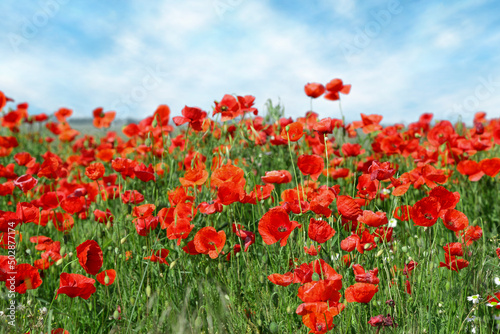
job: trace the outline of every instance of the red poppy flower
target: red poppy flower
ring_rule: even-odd
[[[89,165],[85,170],[85,175],[91,179],[92,180],[97,180],[101,178],[104,174],[105,172],[105,168],[102,163],[97,162],[99,163],[94,163]]]
[[[462,244],[458,242],[453,242],[455,243],[449,243],[444,246],[443,247],[443,248],[447,254],[454,256],[463,256],[464,254],[462,246]]]
[[[30,153],[26,152],[21,152],[14,155],[14,159],[18,164],[20,166],[25,166],[29,168],[34,166],[36,162],[36,158],[32,157]]]
[[[353,221],[357,221],[358,217],[363,214],[363,212],[358,204],[352,197],[343,195],[337,198],[337,208],[338,212],[344,219]]]
[[[317,98],[322,95],[325,91],[325,87],[322,84],[318,83],[307,83],[304,88],[306,95],[312,98]]]
[[[378,274],[378,268],[375,268],[367,273],[364,268],[360,265],[356,264],[352,266],[355,276],[355,281],[361,283],[363,283],[378,284],[380,280],[377,276]]]
[[[345,291],[345,297],[347,302],[369,303],[375,294],[378,290],[378,286],[373,284],[365,283],[357,283],[348,287]]]
[[[467,246],[471,245],[473,242],[479,240],[482,236],[483,232],[481,227],[479,226],[468,226],[464,230],[457,232],[456,231],[456,235],[461,237],[464,243],[465,242]]]
[[[102,267],[103,261],[103,254],[101,249],[97,242],[93,240],[88,240],[76,247],[77,255],[80,264],[87,273],[92,275],[96,275]]]
[[[93,112],[93,125],[97,128],[109,128],[114,119],[115,119],[116,113],[115,111],[110,111],[105,113],[103,112],[103,108],[96,108]]]
[[[240,105],[237,99],[233,95],[226,94],[220,102],[215,101],[215,107],[213,112],[213,116],[219,113],[221,114],[221,121],[223,122],[234,119],[242,114]]]
[[[348,237],[341,241],[341,249],[348,252],[351,252],[358,247],[360,241],[360,237],[358,235],[354,234],[349,236]]]
[[[38,224],[40,216],[40,213],[39,208],[30,203],[24,202],[18,202],[16,206],[16,213],[19,220],[24,223],[34,223]]]
[[[305,245],[304,248],[305,253],[311,256],[317,256],[321,249],[321,245],[317,246],[317,248],[313,245],[311,245],[308,249]]]
[[[30,175],[28,174],[24,174],[26,175],[23,175],[18,178],[13,182],[15,186],[22,190],[25,193],[32,189],[38,184],[38,180],[34,178]]]
[[[103,271],[96,275],[96,279],[99,283],[103,285],[108,286],[114,283],[116,276],[116,271],[113,269],[109,269],[104,271]],[[106,283],[106,277],[108,277],[108,283]]]
[[[138,204],[144,201],[144,197],[139,191],[135,190],[126,190],[121,196],[122,202],[125,204]]]
[[[441,262],[440,263],[439,267],[445,267],[449,269],[457,272],[462,269],[468,267],[469,263],[469,262],[464,259],[456,259],[456,257],[447,253],[445,253],[445,263]]]
[[[132,216],[139,218],[145,218],[151,216],[156,208],[157,207],[153,204],[142,204],[144,205],[140,205],[133,208],[132,212]]]
[[[294,279],[294,274],[291,272],[289,272],[285,274],[272,274],[268,276],[268,278],[272,283],[276,285],[285,286],[285,287],[293,283]]]
[[[311,302],[338,302],[341,296],[339,292],[338,293],[339,287],[337,281],[327,280],[320,280],[306,283],[298,288],[298,296],[302,301],[306,303]]]
[[[490,304],[496,303],[495,307],[496,309],[500,309],[500,292],[496,292],[494,296],[488,296],[487,298],[487,302]]]
[[[499,259],[500,259],[500,248],[497,248],[496,251],[496,253]]]
[[[364,153],[365,152],[364,148],[363,150],[360,144],[358,144],[344,143],[342,146],[342,154],[346,157],[355,157]]]
[[[194,244],[197,252],[201,254],[207,254],[213,259],[217,258],[219,254],[224,246],[226,241],[226,236],[224,231],[217,232],[213,227],[209,226],[203,228],[197,232],[194,238]]]
[[[178,219],[177,221],[168,225],[167,230],[167,238],[171,240],[178,239],[177,244],[179,246],[181,242],[182,239],[187,239],[191,231],[194,227],[195,226],[188,221],[189,220],[183,219]]]
[[[151,231],[155,230],[158,225],[159,221],[158,217],[152,216],[147,216],[149,217],[141,218],[135,218],[133,221],[136,228],[137,233],[141,236],[147,236]]]
[[[286,246],[287,240],[291,233],[296,227],[300,228],[301,226],[298,222],[294,221],[290,221],[289,217],[286,211],[281,207],[276,207],[271,209],[260,219],[258,227],[259,232],[262,237],[264,242],[268,245],[273,244],[279,241],[281,247]]]
[[[9,290],[14,290],[11,288],[14,288],[16,292],[21,294],[25,294],[27,290],[37,289],[42,283],[38,269],[29,264],[19,264],[15,266],[15,270],[8,270],[15,273],[15,280],[6,279],[6,285]],[[9,263],[9,267],[13,264]]]
[[[401,206],[400,206],[395,209],[393,214],[394,218],[395,218],[402,221],[409,221],[410,217],[411,209],[412,211],[412,206],[408,205],[403,205]]]
[[[324,168],[324,161],[322,157],[318,155],[312,154],[314,155],[302,155],[298,158],[297,165],[302,174],[307,175],[311,175],[312,180],[317,180]]]
[[[166,258],[168,255],[170,251],[167,249],[163,248],[159,250],[158,250],[155,252],[153,251],[152,255],[147,257],[144,257],[145,260],[149,260],[153,262],[157,262],[168,265],[170,264],[166,261]]]
[[[456,232],[459,231],[464,230],[468,225],[468,220],[467,216],[463,213],[457,210],[453,209],[448,209],[445,214],[444,217],[443,222],[446,228]]]
[[[395,172],[396,174],[396,169],[391,167],[391,163],[389,162],[385,162],[381,163],[375,160],[374,160],[371,165],[368,169],[372,181],[376,179],[380,181],[389,179],[394,176]]]
[[[187,123],[196,131],[201,131],[203,123],[207,116],[207,113],[196,107],[190,107],[186,106],[181,110],[182,116],[177,116],[172,119],[174,123],[178,126]]]
[[[95,280],[78,274],[61,273],[60,278],[60,285],[55,298],[56,300],[59,294],[65,294],[72,298],[80,297],[86,300],[96,291],[95,285]]]
[[[67,198],[63,200],[60,204],[61,208],[67,212],[68,213],[74,215],[72,214],[78,213],[84,209],[85,201],[86,200],[82,197],[67,197]]]
[[[304,134],[303,127],[302,123],[296,122],[294,122],[282,128],[281,131],[280,135],[283,140],[294,142],[298,141]]]
[[[358,218],[358,222],[364,223],[366,225],[372,227],[378,227],[384,225],[388,223],[388,220],[385,212],[379,212],[375,213],[369,210],[364,210],[362,216],[361,214]]]
[[[480,166],[477,162],[470,160],[463,160],[458,163],[457,167],[457,171],[463,175],[464,175],[468,176],[469,180],[473,182],[475,181],[479,181],[485,173],[481,170]]]
[[[109,222],[112,223],[113,223],[114,219],[114,217],[110,210],[108,209],[106,209],[105,213],[104,211],[97,209],[95,209],[93,213],[94,213],[94,219],[96,222],[105,224]]]
[[[417,226],[421,226],[428,227],[434,225],[439,217],[440,205],[438,200],[434,197],[424,197],[413,205],[411,212],[411,218]]]
[[[49,214],[52,220],[54,226],[58,231],[63,232],[67,234],[74,226],[74,221],[73,217],[69,214],[65,213],[50,211]],[[43,221],[44,219],[43,214],[43,210],[42,212],[41,225],[43,225]]]
[[[327,93],[324,97],[326,99],[335,101],[340,99],[339,93],[345,94],[345,95],[349,94],[349,93],[351,89],[351,85],[344,85],[342,80],[340,79],[332,79],[326,86]]]
[[[277,171],[271,171],[265,172],[265,176],[261,177],[262,181],[266,183],[279,184],[283,184],[288,183],[292,181],[292,176],[290,172],[286,170],[281,170]]]
[[[308,235],[310,239],[319,243],[324,243],[330,239],[334,236],[336,232],[326,221],[322,220],[316,220],[310,217],[310,221],[308,229]]]
[[[479,162],[479,166],[482,172],[487,175],[491,177],[495,177],[500,171],[500,158],[496,157],[494,158],[488,159],[484,159]]]

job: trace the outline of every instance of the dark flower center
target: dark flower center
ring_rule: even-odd
[[[288,229],[284,226],[280,226],[278,229],[279,232],[286,232],[287,230]]]

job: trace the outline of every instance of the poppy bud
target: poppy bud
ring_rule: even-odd
[[[111,229],[112,225],[112,224],[109,220],[106,224],[106,229],[109,229],[107,230]]]
[[[208,276],[210,272],[210,268],[208,267],[206,267],[205,272],[206,275]]]
[[[63,262],[63,258],[62,258],[57,261],[56,262],[56,266],[58,266],[62,264]]]
[[[146,146],[150,146],[151,144],[151,140],[148,136],[148,138],[146,138],[145,143]]]
[[[404,246],[401,248],[402,252],[407,253],[408,251],[408,247],[406,246]]]
[[[66,253],[66,247],[64,246],[62,246],[60,250],[60,254],[62,255]]]
[[[157,118],[155,117],[152,123],[152,127],[155,128],[157,126],[158,122],[157,123]]]
[[[293,310],[289,305],[286,310],[288,314],[292,314],[293,312]]]
[[[120,242],[122,244],[124,244],[126,241],[127,237],[125,237],[121,239]]]
[[[445,285],[445,288],[448,292],[450,289],[450,284],[448,281]]]
[[[73,252],[69,252],[68,255],[70,258],[73,256]]]
[[[260,327],[262,326],[262,321],[263,320],[259,319],[257,321],[257,326]]]
[[[116,309],[113,314],[113,318],[114,320],[118,320],[119,318],[119,313]]]
[[[151,294],[151,287],[148,285],[146,288],[145,292],[146,290],[146,293],[147,297],[149,298]]]
[[[132,297],[130,297],[130,303],[133,305],[135,303],[135,299]]]
[[[374,242],[377,243],[379,242],[380,238],[378,237],[374,237]]]
[[[286,132],[289,132],[290,128],[290,127],[288,124],[285,128]]]
[[[117,247],[115,247],[115,253],[118,254],[119,254],[119,248]]]
[[[372,246],[370,245],[372,244],[369,243],[365,244],[363,248],[366,250],[370,248]]]
[[[383,253],[383,249],[382,249],[378,251],[376,255],[376,257],[378,257],[382,255]]]

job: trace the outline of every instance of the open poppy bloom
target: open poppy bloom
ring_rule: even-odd
[[[196,107],[190,107],[186,106],[181,110],[182,116],[177,116],[172,119],[174,123],[178,126],[187,123],[196,131],[201,131],[203,123],[207,116],[207,113]]]
[[[151,256],[145,257],[144,258],[145,260],[149,260],[153,262],[157,262],[169,265],[167,261],[166,262],[166,257],[167,257],[170,251],[167,249],[163,248],[159,250],[158,249],[155,253],[154,251]]]
[[[299,169],[303,175],[310,175],[313,180],[317,180],[324,168],[324,161],[322,157],[318,155],[312,154],[314,155],[302,155],[298,158],[297,165]]]
[[[334,236],[336,232],[326,221],[322,220],[316,220],[310,217],[310,221],[308,229],[308,235],[310,239],[319,243],[324,243],[330,239]]]
[[[25,294],[27,290],[37,289],[42,283],[38,269],[29,264],[19,264],[15,266],[15,270],[8,270],[15,273],[15,280],[13,281],[10,280],[10,274],[5,281],[7,288],[11,290],[11,286],[14,285],[16,293]],[[11,266],[11,264],[8,265]]]
[[[60,285],[55,298],[56,300],[59,294],[65,294],[72,298],[80,297],[86,300],[96,291],[95,280],[79,274],[61,273],[60,278]]]
[[[349,93],[351,89],[351,85],[344,85],[342,80],[340,79],[332,79],[326,86],[327,93],[324,97],[329,100],[335,101],[340,99],[339,93],[345,94],[345,95],[349,94]]]
[[[102,163],[97,162],[99,163],[94,163],[85,168],[85,175],[91,179],[92,180],[97,180],[101,178],[104,174],[105,172],[105,168]]]
[[[282,128],[280,135],[283,140],[294,142],[298,141],[304,135],[303,126],[302,124],[298,122],[294,122]]]
[[[237,99],[233,95],[226,94],[220,102],[215,101],[215,107],[213,112],[213,116],[219,113],[221,114],[221,121],[224,122],[235,118],[243,114],[239,103]]]
[[[198,253],[203,254],[207,254],[213,259],[217,258],[219,254],[222,250],[225,244],[226,240],[226,236],[224,231],[217,232],[213,227],[209,226],[203,228],[197,232],[194,238],[194,245]]]
[[[375,269],[368,271],[370,272],[365,272],[365,270],[362,266],[358,264],[354,264],[352,267],[354,271],[355,277],[355,281],[361,283],[363,283],[378,284],[380,280],[377,276],[378,274],[378,268],[373,268]]]
[[[281,207],[276,207],[271,209],[266,213],[262,217],[259,222],[258,229],[262,237],[264,242],[268,245],[274,244],[279,241],[281,247],[286,246],[288,238],[293,230],[298,227],[300,228],[301,226],[298,222],[294,221],[290,221],[289,217],[285,209]]]
[[[469,263],[469,262],[464,259],[458,259],[454,256],[447,253],[445,253],[445,263],[441,262],[440,263],[439,267],[445,267],[449,269],[457,272],[462,269],[468,267]]]
[[[103,285],[108,286],[114,283],[116,276],[116,271],[113,269],[109,269],[104,271],[103,271],[96,275],[96,279],[99,283]]]
[[[92,275],[96,275],[102,267],[103,261],[103,254],[101,249],[96,241],[92,240],[88,240],[76,247],[77,252],[77,256],[80,264],[87,273]]]
[[[103,108],[96,108],[93,112],[93,125],[97,128],[109,128],[114,119],[115,119],[116,113],[115,111],[103,112]]]
[[[348,287],[345,291],[345,297],[347,302],[369,303],[375,294],[378,290],[378,286],[368,283],[356,283],[353,285]]]
[[[20,189],[25,193],[32,189],[38,184],[38,180],[34,178],[30,174],[26,174],[21,176],[14,181],[14,185]]]

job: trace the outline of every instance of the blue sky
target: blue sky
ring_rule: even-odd
[[[175,116],[186,105],[211,110],[214,100],[220,100],[224,94],[254,95],[261,114],[268,98],[284,105],[287,116],[302,117],[309,109],[309,100],[302,89],[307,82],[326,83],[336,77],[352,85],[352,92],[341,99],[347,120],[359,119],[359,113],[383,115],[385,122],[408,122],[416,120],[422,112],[433,112],[436,118],[454,120],[460,115],[469,122],[477,110],[486,111],[490,117],[500,117],[500,3],[494,0],[448,1],[429,1],[291,0],[283,1],[271,0],[101,1],[51,0],[31,1],[3,0],[0,4],[0,12],[4,14],[0,22],[0,90],[18,102],[30,102],[30,113],[51,113],[61,107],[73,108],[75,117],[89,117],[95,107],[118,111],[118,117],[142,118],[152,114],[159,104],[168,104]],[[314,101],[313,109],[323,117],[339,117],[338,104],[321,98]]]

